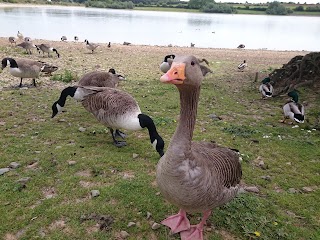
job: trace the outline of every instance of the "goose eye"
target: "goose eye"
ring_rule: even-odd
[[[191,64],[193,66],[196,64],[192,61]]]

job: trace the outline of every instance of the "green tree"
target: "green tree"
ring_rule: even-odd
[[[211,0],[190,0],[188,4],[188,7],[191,9],[200,9],[202,8],[209,3],[215,3],[215,1]]]
[[[268,7],[266,11],[267,14],[274,15],[287,15],[293,12],[291,9],[287,8],[285,8],[285,6],[276,1],[269,3]]]

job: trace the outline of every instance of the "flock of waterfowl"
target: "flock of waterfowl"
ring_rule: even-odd
[[[104,72],[95,71],[85,74],[76,85],[63,89],[58,100],[52,104],[52,117],[56,116],[64,107],[68,96],[80,101],[85,109],[93,115],[96,119],[109,128],[115,146],[122,147],[126,145],[125,139],[126,135],[119,129],[137,130],[147,127],[151,143],[161,157],[157,165],[156,176],[157,183],[163,197],[180,209],[178,213],[163,220],[162,224],[168,226],[174,234],[179,232],[182,240],[203,240],[203,227],[211,213],[211,210],[232,200],[240,190],[240,182],[242,174],[238,151],[210,142],[192,142],[197,115],[197,111],[201,85],[202,81],[207,74],[213,72],[201,62],[205,62],[208,66],[208,61],[191,56],[178,56],[171,54],[166,56],[160,66],[160,70],[164,73],[159,80],[163,83],[172,84],[177,87],[180,97],[180,120],[166,151],[164,151],[164,141],[158,132],[152,118],[142,113],[139,106],[133,96],[128,93],[117,88],[118,82],[124,78],[116,74],[114,69]],[[25,59],[15,59],[6,57],[2,61],[2,69],[9,65],[9,71],[13,76],[21,78],[20,85],[21,88],[23,78],[32,78],[36,87],[35,79],[39,77],[39,74],[52,66],[42,62]],[[284,106],[284,115],[298,122],[303,122],[304,116],[303,106],[298,103],[298,95],[294,92],[288,95],[294,99]],[[273,89],[269,79],[264,80],[259,89],[263,97],[272,97]],[[191,225],[187,217],[187,212],[203,212],[203,217],[199,224]],[[58,58],[59,52],[54,48],[42,44],[37,47],[44,53],[56,52]],[[88,48],[93,52],[96,47]],[[90,44],[86,39],[86,46]],[[12,44],[12,38],[8,39]]]

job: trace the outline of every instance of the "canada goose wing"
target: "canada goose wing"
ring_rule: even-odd
[[[104,123],[109,126],[122,128],[119,124],[124,124],[119,122],[119,118],[127,114],[138,115],[141,111],[137,103],[133,97],[127,93],[123,91],[117,89],[111,88],[107,88],[85,87],[85,89],[94,91],[97,90],[95,93],[88,95],[82,100],[82,104],[86,110],[90,112],[100,121]]]
[[[120,79],[112,74],[113,73],[105,72],[94,71],[86,74],[79,80],[78,85],[83,86],[88,86],[105,87],[109,87],[114,88],[119,80]]]

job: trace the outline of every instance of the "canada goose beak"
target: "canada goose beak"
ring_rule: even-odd
[[[173,62],[170,69],[167,72],[167,73],[160,77],[160,81],[164,83],[179,84],[183,84],[183,81],[186,79],[185,74],[185,63],[179,63]]]

